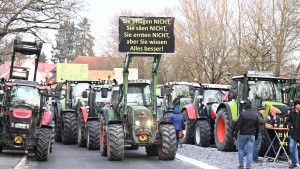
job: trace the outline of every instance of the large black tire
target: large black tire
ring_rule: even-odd
[[[76,114],[71,112],[65,112],[67,113],[63,113],[62,120],[62,143],[65,144],[73,144],[77,143],[77,123]]]
[[[211,130],[210,125],[208,121],[209,120],[203,119],[205,120],[198,120],[195,125],[195,132],[194,136],[195,140],[195,144],[196,146],[207,147],[210,145],[211,135]]]
[[[77,138],[78,138],[77,142],[79,147],[85,147],[87,146],[85,134],[85,129],[86,131],[85,126],[84,120],[83,118],[81,110],[78,115],[77,122]]]
[[[2,154],[3,148],[0,144],[0,154],[1,152]]]
[[[150,146],[145,146],[147,156],[158,156],[158,146],[156,145],[148,145]]]
[[[107,152],[108,160],[113,161],[120,161],[123,159],[124,155],[124,133],[122,125],[118,124],[108,125],[107,140]]]
[[[185,130],[183,130],[184,134],[184,135],[183,139],[182,137],[183,143],[188,144],[194,144],[194,129],[192,125],[193,125],[193,120],[189,119],[188,116],[187,111],[185,110],[183,110],[182,115],[184,116],[185,120]]]
[[[103,114],[101,114],[100,119],[100,139],[99,137],[100,141],[100,154],[103,156],[107,156],[107,137],[106,126],[104,121],[105,121]]]
[[[53,149],[53,145],[55,141],[54,136],[55,138],[55,131],[53,127],[51,130],[51,140],[50,149],[50,153],[52,153]]]
[[[176,133],[175,128],[173,125],[167,124],[165,124],[160,126],[161,141],[161,145],[159,145],[158,150],[159,160],[174,160],[175,158],[177,148],[176,147]]]
[[[226,108],[221,108],[217,113],[217,115],[215,123],[215,132],[214,130],[215,138],[215,142],[218,149],[218,150],[223,151],[234,151],[236,148],[234,142],[232,129],[233,129],[232,124],[229,113]]]
[[[100,122],[98,121],[88,121],[87,130],[87,146],[88,150],[99,150],[100,146],[100,137],[99,139],[100,133]]]
[[[48,158],[50,153],[51,139],[52,132],[51,129],[45,128],[40,129],[40,130],[37,142],[36,156],[36,160],[39,161],[46,161]]]
[[[54,117],[55,121],[55,134],[54,132],[55,140],[56,142],[60,142],[62,141],[61,134],[61,122],[59,118],[58,117],[58,113],[59,113],[56,106],[55,108],[54,106],[54,111],[55,119]]]

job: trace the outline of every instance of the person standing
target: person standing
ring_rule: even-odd
[[[265,130],[265,124],[268,120],[266,117],[264,120],[263,115],[265,112],[265,108],[264,106],[260,106],[257,108],[257,112],[259,124],[259,128],[260,128],[257,139],[255,141],[253,149],[253,161],[259,163],[263,162],[262,160],[258,159],[258,154],[261,146],[262,138],[262,134]]]
[[[176,132],[176,136],[177,142],[176,146],[178,149],[179,139],[179,130],[180,132],[183,128],[184,124],[184,116],[181,114],[180,113],[179,108],[180,110],[179,106],[175,106],[174,111],[173,109],[173,113],[170,118],[171,122],[173,122],[173,124],[175,128]]]
[[[246,168],[249,169],[251,168],[251,163],[253,159],[253,147],[254,143],[258,136],[259,130],[259,124],[258,117],[256,113],[251,107],[251,102],[247,102],[244,109],[240,115],[239,115],[235,129],[235,134],[239,133],[238,138],[238,147],[239,169],[242,169],[244,165],[243,163],[244,153],[245,146],[247,146]]]
[[[299,143],[300,141],[300,100],[296,100],[295,102],[294,100],[294,106],[289,113],[287,119],[287,125],[289,129],[289,148],[292,164],[288,167],[291,168],[296,168],[297,166],[297,160],[298,152],[297,143]]]
[[[268,121],[266,122],[271,125],[276,128],[276,127],[280,127],[280,116],[277,114],[276,109],[273,105],[272,107],[271,105],[269,115],[267,117]],[[275,156],[276,156],[276,153],[279,148],[279,143],[278,139],[275,139],[273,143],[273,147],[275,148],[271,148],[268,152],[267,156],[270,157],[267,159],[271,162],[273,161]],[[275,131],[272,129],[268,129],[267,131],[270,138],[272,141],[276,136]]]

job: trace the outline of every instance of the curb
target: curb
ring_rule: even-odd
[[[25,154],[20,161],[14,168],[15,169],[25,169],[25,165],[27,160],[27,154]]]

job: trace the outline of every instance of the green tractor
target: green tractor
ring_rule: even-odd
[[[80,106],[77,111],[78,116],[77,120],[78,142],[78,146],[82,147],[86,147],[90,150],[99,150],[100,146],[99,144],[100,142],[99,137],[100,133],[100,125],[99,121],[100,116],[100,112],[102,108],[111,106],[110,105],[111,93],[111,85],[97,85],[95,86],[91,85],[89,89],[88,99],[85,102],[85,98],[80,98],[79,103],[80,101]],[[86,95],[87,91],[84,91],[84,95]]]
[[[293,105],[294,100],[297,98],[299,98],[300,94],[300,79],[292,79],[290,83],[286,87],[284,92],[285,98],[285,102],[292,107]]]
[[[183,114],[186,118],[186,125],[185,129],[186,129],[185,143],[192,143],[194,142],[196,146],[207,147],[212,143],[214,143],[214,124],[216,117],[216,110],[220,103],[227,100],[228,95],[230,87],[229,85],[213,84],[200,84],[200,87],[195,87],[194,90],[193,103],[184,105],[182,109]]]
[[[54,98],[53,103],[55,126],[55,141],[60,142],[64,144],[73,144],[77,143],[77,120],[76,107],[78,101],[80,97],[87,97],[83,96],[85,89],[88,89],[90,84],[94,84],[95,85],[100,84],[100,81],[70,81],[66,80],[65,82],[57,84],[55,90],[55,96],[59,96]]]
[[[223,151],[235,151],[236,149],[235,141],[233,137],[233,127],[239,115],[242,111],[246,102],[251,101],[254,109],[261,105],[265,106],[266,110],[265,114],[262,116],[266,117],[269,113],[271,106],[275,107],[276,110],[279,114],[282,121],[284,121],[288,111],[289,107],[283,103],[283,86],[288,83],[289,79],[282,78],[278,77],[274,77],[270,72],[262,72],[250,71],[243,76],[236,76],[232,78],[234,82],[232,89],[229,94],[229,101],[220,104],[217,109],[217,116],[216,116],[214,129],[215,141],[218,150]],[[266,143],[264,138],[266,138],[264,133],[262,133],[263,136],[263,140],[261,148],[261,154],[266,151],[265,146]]]
[[[109,160],[116,161],[122,160],[124,156],[124,149],[126,146],[137,147],[145,147],[147,156],[159,156],[159,160],[174,160],[176,153],[176,132],[172,122],[164,121],[158,118],[156,107],[156,96],[157,72],[161,56],[161,54],[128,54],[126,57],[123,72],[123,84],[120,84],[119,90],[119,94],[113,90],[112,97],[112,101],[111,105],[114,111],[103,111],[100,120],[100,149],[101,155],[107,155]],[[152,57],[154,58],[152,66],[152,82],[145,80],[138,80],[128,81],[128,73],[129,65],[133,57]],[[116,104],[116,99],[118,100]]]

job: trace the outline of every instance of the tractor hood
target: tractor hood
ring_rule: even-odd
[[[278,102],[275,102],[265,101],[264,100],[263,105],[265,105],[265,109],[266,111],[264,115],[265,118],[269,113],[270,111],[270,109],[272,106],[275,107],[276,111],[279,115],[281,117],[283,117],[287,115],[288,110],[290,107],[282,103]]]
[[[12,116],[16,118],[20,118],[24,119],[25,118],[31,118],[32,116],[32,111],[26,109],[22,109],[16,108],[17,109],[13,109],[12,112]]]
[[[130,111],[133,117],[134,128],[136,129],[141,127],[144,128],[151,128],[152,126],[152,115],[150,110],[143,106],[130,106]]]

